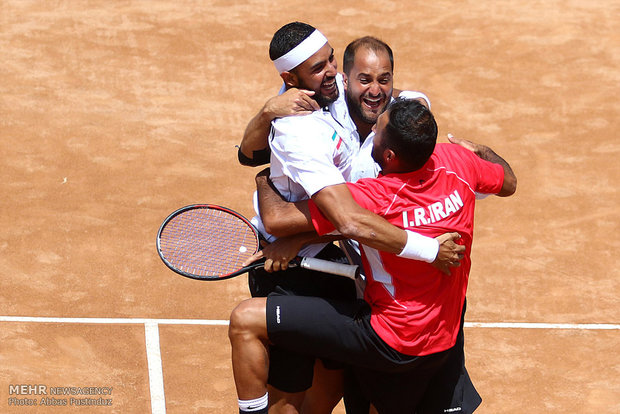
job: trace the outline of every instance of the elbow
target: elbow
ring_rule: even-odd
[[[263,222],[265,229],[265,231],[269,234],[278,238],[289,236],[290,234],[286,227],[277,225],[268,225]]]
[[[516,193],[517,185],[517,181],[515,177],[511,184],[509,190],[509,195],[511,196]]]
[[[295,234],[299,232],[295,225],[295,223],[291,221],[285,215],[272,212],[272,213],[261,214],[261,219],[266,232],[269,234],[278,238],[289,236]]]
[[[287,235],[283,233],[287,227],[282,225],[282,221],[277,218],[275,214],[266,213],[266,214],[261,213],[261,219],[266,232],[269,234],[279,238]]]
[[[514,195],[516,191],[517,187],[517,180],[515,176],[513,175],[509,179],[505,180],[502,189],[498,195],[498,196],[503,197],[508,197]]]
[[[254,160],[246,155],[242,150],[240,145],[238,148],[237,155],[238,161],[241,165],[246,166],[253,166]]]
[[[344,238],[351,239],[361,242],[368,242],[374,240],[377,236],[373,229],[371,217],[375,216],[370,212],[362,208],[355,204],[354,208],[343,209],[343,214],[334,215],[329,218],[335,228]]]
[[[338,223],[334,223],[336,229],[344,238],[351,239],[359,241],[362,239],[366,239],[369,237],[365,237],[363,233],[363,226],[360,226],[358,221],[354,219],[346,220],[342,222]]]
[[[254,157],[250,157],[243,152],[240,146],[237,153],[238,162],[244,166],[255,167],[263,164],[263,160],[258,160]]]

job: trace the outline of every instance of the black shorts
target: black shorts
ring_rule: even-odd
[[[340,301],[321,298],[285,295],[274,293],[267,296],[267,328],[270,341],[278,347],[302,355],[309,355],[381,371],[400,372],[435,364],[447,357],[448,353],[446,352],[421,357],[402,354],[387,345],[375,332],[370,325],[370,308],[364,300]]]
[[[458,365],[453,365],[453,361],[447,363],[430,382],[422,400],[414,413],[419,414],[451,413],[466,414],[472,414],[482,402],[481,398],[473,384],[464,365],[458,370]],[[347,367],[344,374],[344,403],[347,414],[369,414],[370,398],[360,383],[361,378],[357,377],[357,370],[353,367]],[[405,395],[409,395],[409,390],[398,384],[398,401]],[[383,388],[383,382],[379,379],[379,388]],[[459,372],[455,375],[451,373],[455,369]],[[382,377],[383,373],[379,373],[378,379]],[[400,401],[398,407],[400,409]]]
[[[434,409],[438,405],[452,407],[445,399],[453,399],[455,386],[463,385],[463,396],[469,397],[473,387],[468,376],[461,378],[464,360],[458,357],[463,351],[462,341],[448,350],[426,356],[412,356],[403,354],[390,347],[375,333],[370,324],[370,307],[365,301],[344,302],[312,297],[293,297],[285,295],[273,294],[267,298],[267,326],[270,340],[280,347],[302,354],[315,355],[351,364],[356,378],[364,392],[381,413],[400,413]],[[458,373],[456,382],[452,386],[452,391],[441,382],[453,372]],[[441,389],[435,386],[441,384]]]
[[[355,282],[351,279],[300,268],[290,268],[285,271],[268,273],[261,269],[257,269],[249,273],[248,280],[250,291],[253,297],[265,297],[272,293],[301,296],[315,296],[353,302],[356,298]],[[268,383],[272,386],[284,392],[300,392],[308,389],[312,385],[315,357],[310,355],[282,349],[276,346],[269,346],[270,360]],[[328,244],[316,257],[323,259],[346,263],[346,258],[343,252],[333,244]],[[325,367],[329,369],[340,369],[345,365],[326,359],[322,359]]]
[[[465,306],[464,304],[460,328],[455,345],[449,351],[448,357],[443,365],[430,379],[417,405],[407,405],[412,403],[415,390],[420,387],[416,372],[398,374],[394,375],[351,367],[345,374],[345,403],[347,414],[368,414],[370,399],[374,399],[376,406],[381,407],[380,413],[414,412],[418,414],[452,413],[467,414],[472,414],[483,401],[474,386],[465,367],[464,342],[464,324]]]
[[[446,364],[438,374],[432,378],[424,398],[418,409],[417,413],[421,414],[440,413],[447,413],[470,414],[475,411],[482,401],[470,378],[465,366],[464,339],[464,322],[466,307],[466,302],[463,307],[460,328],[455,345],[450,351],[450,354]]]

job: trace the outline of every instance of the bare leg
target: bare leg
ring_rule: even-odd
[[[268,336],[266,322],[266,298],[252,298],[241,303],[232,311],[229,328],[229,338],[232,349],[232,358],[233,372],[238,398],[242,400],[255,399],[264,396],[268,389],[267,385],[269,365],[268,346]],[[269,386],[269,414],[297,414],[303,400],[305,392],[295,393],[286,393]]]
[[[314,377],[312,387],[306,391],[306,397],[303,402],[301,414],[330,414],[343,396],[343,370],[330,370],[324,367],[323,363],[317,359],[314,366]]]
[[[231,315],[228,335],[232,349],[232,358],[233,372],[238,398],[242,400],[256,399],[264,396],[267,391],[268,365],[268,339],[266,323],[266,298],[253,298],[244,301],[235,308]]]

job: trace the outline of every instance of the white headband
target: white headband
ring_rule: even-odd
[[[279,73],[281,73],[292,70],[313,55],[327,43],[327,38],[315,28],[315,31],[294,48],[284,55],[274,60],[275,66]]]

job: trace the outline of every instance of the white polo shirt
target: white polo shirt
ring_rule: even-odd
[[[280,118],[273,121],[269,143],[271,150],[271,180],[283,196],[289,201],[296,201],[308,198],[325,187],[350,181],[353,158],[358,154],[360,145],[357,132],[348,116],[338,119],[335,115],[335,109],[341,105],[346,106],[343,90],[337,101],[309,115]]]
[[[357,130],[348,113],[345,96],[342,75],[338,74],[336,78],[339,95],[337,100],[324,108],[304,116],[291,116],[273,120],[269,141],[271,152],[271,180],[280,193],[289,201],[297,201],[307,199],[325,187],[351,181],[352,163],[360,148]],[[314,257],[326,244],[317,244],[303,248],[299,255]],[[253,222],[270,241],[274,238],[267,235],[259,217],[254,217]],[[258,212],[257,202],[254,206]]]

